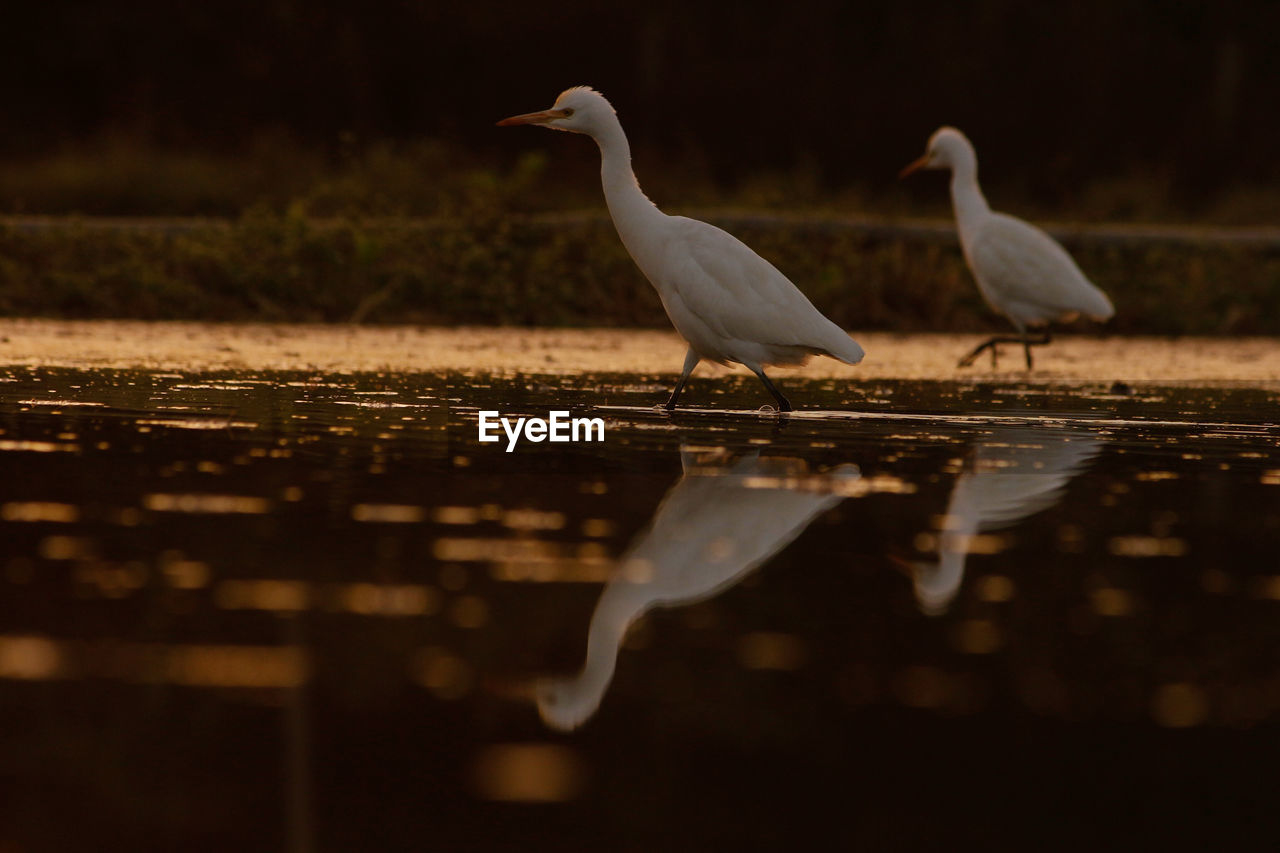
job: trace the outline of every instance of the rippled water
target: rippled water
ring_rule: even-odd
[[[204,373],[8,368],[0,386],[0,850],[98,850],[104,837],[133,850],[710,849],[859,845],[874,849],[1133,847],[1274,837],[1275,771],[1280,754],[1280,393],[1271,387],[1204,390],[1137,384],[783,380],[800,412],[788,417],[754,410],[765,400],[754,379],[723,378],[690,387],[691,412],[661,413],[667,378],[607,375]],[[553,407],[605,420],[603,443],[478,443],[478,411],[545,417]]]

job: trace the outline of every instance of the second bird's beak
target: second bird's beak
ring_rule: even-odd
[[[548,122],[555,119],[566,117],[563,110],[551,109],[509,117],[497,122],[497,126],[509,126],[527,124],[539,124]]]
[[[929,165],[929,157],[927,153],[904,167],[900,172],[898,177],[901,179],[920,169],[925,168]]]

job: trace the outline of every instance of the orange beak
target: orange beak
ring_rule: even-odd
[[[497,126],[510,126],[528,124],[538,124],[545,123],[554,119],[566,117],[563,110],[551,109],[509,117],[497,122]]]
[[[910,579],[914,579],[918,568],[916,564],[891,551],[886,556],[892,567]]]
[[[927,167],[929,163],[929,158],[927,153],[904,167],[900,172],[898,178],[902,179],[920,169]]]
[[[537,700],[533,681],[528,679],[503,679],[492,677],[483,679],[482,688],[485,693],[508,701],[525,702],[532,702]]]

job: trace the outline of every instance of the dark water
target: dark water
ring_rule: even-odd
[[[626,377],[203,375],[9,370],[0,385],[0,851],[139,850],[350,850],[801,849],[834,844],[862,849],[1147,849],[1173,844],[1220,848],[1280,841],[1276,778],[1280,747],[1280,394],[1274,391],[896,383],[789,383],[793,401],[810,410],[788,418],[742,410],[762,402],[753,381],[702,383],[687,402],[718,407],[668,416],[648,407],[664,396],[661,382]],[[607,420],[604,443],[478,444],[477,409],[545,417],[552,407]]]

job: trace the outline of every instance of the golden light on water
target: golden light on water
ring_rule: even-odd
[[[48,502],[10,502],[0,505],[0,520],[8,522],[43,522],[74,523],[80,519],[79,508],[71,504]]]
[[[214,590],[214,601],[217,606],[224,609],[251,609],[273,611],[298,611],[307,609],[311,603],[310,586],[306,582],[265,579],[261,580],[228,580],[220,582]]]
[[[311,669],[305,649],[292,646],[196,645],[174,645],[109,641],[90,642],[52,639],[47,636],[0,636],[0,678],[20,680],[47,680],[72,677],[93,676],[143,683],[165,683],[184,686],[223,688],[292,688],[306,683]]]
[[[752,632],[739,639],[738,646],[738,658],[741,665],[749,669],[764,670],[796,670],[802,667],[808,656],[806,647],[802,639],[791,634],[780,632]]]
[[[583,537],[594,538],[603,538],[612,535],[616,528],[616,524],[608,519],[594,518],[583,519],[581,528]]]
[[[214,601],[218,607],[231,610],[254,610],[289,613],[318,608],[369,616],[400,617],[434,614],[440,609],[440,593],[429,586],[417,584],[377,584],[364,582],[319,584],[298,580],[264,579],[236,579],[219,582],[214,591]]]
[[[416,682],[431,691],[437,698],[445,700],[455,700],[463,698],[472,690],[475,680],[475,675],[469,663],[446,650],[438,647],[428,647],[415,654],[410,663],[409,670],[410,677]]]
[[[1259,578],[1254,582],[1254,595],[1259,598],[1275,600],[1280,600],[1280,575],[1273,575]]]
[[[470,776],[474,792],[480,799],[505,802],[548,803],[571,801],[581,795],[587,780],[586,764],[578,752],[562,745],[537,743],[494,744],[484,748],[472,760]]]
[[[1015,585],[1009,577],[1002,575],[988,575],[980,578],[976,587],[977,595],[981,600],[994,603],[1000,603],[1012,600],[1015,593]]]
[[[532,539],[466,538],[445,538],[436,539],[433,545],[433,556],[439,560],[453,562],[527,562],[543,560],[554,561],[564,556],[564,543]]]
[[[443,537],[433,542],[433,556],[444,563],[489,563],[491,576],[496,580],[508,582],[602,582],[610,576],[612,565],[606,549],[594,542],[573,543],[524,538],[463,538]]]
[[[526,583],[582,583],[599,584],[609,581],[613,571],[612,564],[607,561],[586,561],[570,558],[562,560],[530,562],[513,561],[496,563],[491,567],[491,577],[495,580],[503,582]]]
[[[45,637],[33,636],[0,636],[0,678],[24,680],[45,680],[57,678],[65,674],[66,667],[63,653],[58,643]]]
[[[1225,595],[1234,591],[1236,585],[1233,577],[1221,569],[1211,568],[1201,572],[1201,585],[1205,592],[1218,595]]]
[[[1012,540],[1009,536],[998,534],[951,534],[941,535],[929,532],[921,532],[914,537],[913,544],[918,551],[925,553],[944,550],[948,553],[961,553],[981,555],[990,555],[999,553],[1009,548]]]
[[[92,587],[104,598],[121,598],[131,594],[146,585],[148,572],[146,565],[138,561],[118,564],[84,561],[75,566],[72,576],[76,583],[88,587]]]
[[[351,510],[351,518],[358,522],[400,523],[418,523],[424,521],[427,517],[427,509],[421,506],[388,504],[355,504]]]
[[[353,583],[333,586],[333,600],[340,603],[341,608],[350,612],[365,615],[396,616],[424,615],[438,611],[440,605],[438,591],[424,585],[401,585],[362,583]]]
[[[969,619],[958,622],[953,629],[953,641],[957,649],[967,654],[989,654],[998,650],[1004,642],[999,628],[993,622],[983,619]]]
[[[467,526],[477,524],[481,518],[478,508],[463,506],[441,506],[432,509],[432,520],[439,524]]]
[[[1209,707],[1208,697],[1200,687],[1190,683],[1168,683],[1157,689],[1151,701],[1151,714],[1156,723],[1162,726],[1173,728],[1183,728],[1195,726],[1205,723],[1208,719]]]
[[[1094,612],[1101,616],[1116,617],[1130,615],[1134,609],[1134,598],[1127,590],[1113,587],[1103,587],[1092,591],[1091,596],[1091,602]]]
[[[901,703],[909,707],[920,708],[937,708],[946,703],[951,693],[951,680],[948,675],[935,667],[923,665],[908,666],[897,674],[893,679],[892,690]]]
[[[1162,537],[1138,535],[1112,537],[1108,541],[1107,546],[1110,553],[1117,556],[1138,558],[1161,557],[1181,557],[1187,553],[1187,545],[1184,540],[1174,537]]]
[[[534,509],[511,509],[504,513],[501,521],[502,525],[510,529],[527,531],[542,530],[550,531],[559,530],[565,526],[566,518],[563,513],[552,511],[542,511]]]
[[[56,452],[63,451],[75,451],[80,449],[79,444],[65,444],[43,441],[0,439],[0,451]]]
[[[95,552],[95,547],[93,541],[83,537],[58,535],[44,538],[39,544],[38,549],[39,556],[46,560],[57,561],[91,558]]]
[[[176,589],[184,589],[189,590],[202,588],[208,585],[212,573],[208,564],[202,561],[183,558],[180,553],[166,554],[162,561],[162,571],[168,585]]]
[[[206,645],[202,646],[163,646],[149,650],[154,655],[159,678],[168,683],[191,686],[240,688],[295,688],[305,683],[309,675],[309,659],[304,649],[296,647]]]
[[[152,511],[197,514],[267,514],[271,508],[271,501],[260,497],[236,495],[191,493],[183,494],[172,494],[158,493],[145,495],[142,500],[143,507]]]
[[[165,418],[163,419],[140,419],[135,422],[141,426],[158,426],[181,429],[204,430],[221,430],[230,428],[249,429],[257,429],[258,423],[235,421],[225,418],[212,419],[186,418]]]
[[[455,600],[449,610],[449,619],[460,628],[475,630],[484,627],[489,621],[489,607],[485,600],[477,596],[471,595],[465,595]]]

